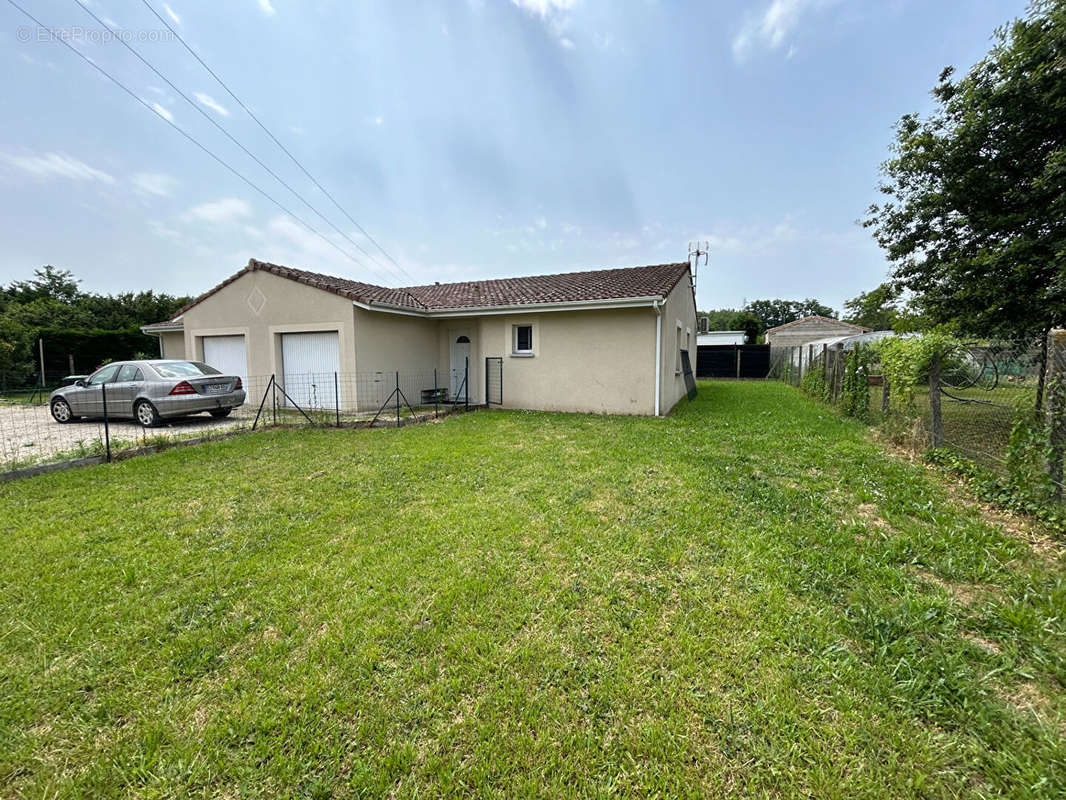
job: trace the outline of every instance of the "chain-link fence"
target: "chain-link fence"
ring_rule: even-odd
[[[955,344],[939,357],[906,396],[893,390],[883,373],[877,348],[858,340],[772,349],[769,378],[784,381],[886,430],[894,439],[918,449],[949,448],[1000,474],[1029,470],[1034,476],[1041,471],[1040,480],[1060,481],[1054,474],[1056,425],[1065,411],[1058,399],[1066,372],[1066,343],[1053,332],[1046,343],[998,341]]]
[[[243,377],[245,403],[232,409],[164,419],[156,427],[144,427],[136,418],[137,392],[125,398],[116,385],[101,384],[98,409],[61,423],[54,417],[48,393],[0,395],[0,473],[52,463],[84,459],[110,460],[144,448],[156,448],[180,441],[217,437],[268,426],[398,426],[481,404],[469,364],[464,369],[446,370],[284,374]],[[502,402],[502,366],[493,383],[494,402]]]

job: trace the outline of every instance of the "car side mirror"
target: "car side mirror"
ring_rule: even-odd
[[[88,384],[86,380],[82,379],[79,379],[75,381],[74,385],[81,388],[85,388]]]

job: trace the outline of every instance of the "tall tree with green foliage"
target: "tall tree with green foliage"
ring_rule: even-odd
[[[914,294],[932,323],[946,323],[966,334],[1045,340],[1049,328],[1066,323],[1066,69],[1066,0],[1035,0],[1024,17],[998,30],[992,51],[958,81],[951,68],[945,69],[932,93],[937,107],[926,119],[910,113],[899,121],[891,158],[882,165],[884,204],[871,206],[865,221],[894,265],[893,280]]]
[[[757,316],[762,322],[762,330],[772,328],[810,316],[836,317],[836,313],[833,309],[812,298],[808,298],[801,301],[795,301],[776,299],[751,301],[744,306],[743,310]]]
[[[125,351],[112,353],[111,358],[133,357],[130,342],[140,341],[145,349],[151,349],[152,341],[138,332],[141,325],[170,318],[189,298],[147,291],[105,295],[83,292],[72,272],[49,265],[36,270],[32,278],[0,287],[0,370],[25,377],[38,372],[36,341],[43,335],[46,341],[50,334],[68,342],[112,332],[116,343],[124,343]]]
[[[844,303],[845,314],[844,321],[867,327],[873,330],[891,330],[901,314],[901,290],[891,283],[886,282]]]

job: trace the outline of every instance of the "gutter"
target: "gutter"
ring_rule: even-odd
[[[655,353],[654,416],[659,417],[660,413],[661,377],[661,367],[662,351],[661,347],[662,331],[662,302],[655,300],[652,305],[656,312],[656,334]]]
[[[143,326],[140,328],[141,332],[147,335],[158,335],[169,332],[181,332],[184,330],[183,323],[179,321],[172,324],[165,325],[157,324],[150,326]]]

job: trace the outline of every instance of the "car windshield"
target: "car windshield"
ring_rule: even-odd
[[[173,362],[157,363],[152,365],[153,369],[163,378],[177,378],[198,377],[202,375],[221,375],[220,371],[206,364],[200,362],[174,361]]]

